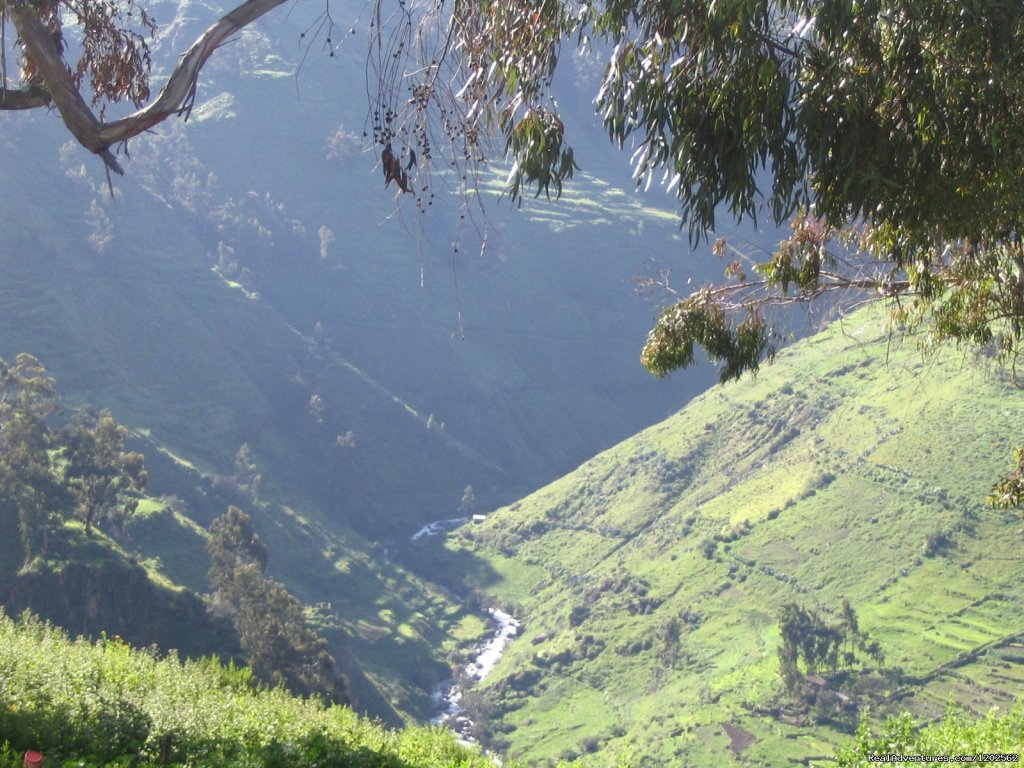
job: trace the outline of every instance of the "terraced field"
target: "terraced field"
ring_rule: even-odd
[[[865,708],[878,718],[905,709],[926,720],[941,716],[951,702],[977,714],[1011,703],[1021,690],[1024,628],[1020,513],[992,510],[983,503],[992,483],[1008,465],[1024,419],[1024,396],[1008,377],[954,351],[925,357],[914,346],[887,345],[878,316],[860,314],[787,351],[755,380],[709,392],[666,421],[596,457],[569,475],[448,540],[449,554],[482,561],[493,577],[475,586],[515,610],[525,628],[482,693],[492,712],[495,740],[531,763],[574,756],[595,767],[628,755],[641,765],[811,762],[833,754]],[[783,694],[778,659],[780,606],[792,601],[837,622],[843,599],[849,599],[863,628],[885,653],[882,665],[866,660],[848,675],[838,670],[830,682],[849,699],[841,712],[804,710]]]

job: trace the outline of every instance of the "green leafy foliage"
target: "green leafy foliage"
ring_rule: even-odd
[[[521,200],[523,184],[536,186],[536,195],[543,193],[550,198],[553,186],[556,198],[561,195],[563,181],[571,177],[578,167],[574,159],[573,150],[563,144],[564,126],[558,116],[541,108],[527,113],[508,132],[506,154],[516,160],[509,177],[508,195],[512,198]]]
[[[87,408],[79,412],[61,434],[62,479],[75,501],[75,516],[85,523],[87,533],[91,531],[92,525],[111,513],[116,503],[123,498],[124,504],[117,513],[121,521],[133,512],[138,501],[125,493],[142,491],[148,477],[142,453],[124,451],[128,430],[116,422],[110,412],[105,410],[98,414]]]
[[[796,694],[806,688],[807,675],[836,674],[840,667],[848,669],[858,662],[856,651],[864,652],[880,664],[885,657],[878,642],[869,640],[867,634],[860,629],[856,614],[849,601],[844,599],[840,619],[834,622],[827,621],[817,610],[809,610],[793,602],[785,604],[780,611],[779,631],[781,640],[778,650],[781,678],[788,693]],[[802,659],[804,668],[799,667]]]
[[[775,354],[770,341],[771,332],[756,311],[749,312],[737,326],[730,326],[728,316],[706,290],[665,309],[649,335],[641,356],[641,363],[654,375],[665,376],[675,370],[688,367],[694,363],[695,345],[703,348],[712,362],[721,363],[720,380],[724,382],[738,378],[745,372],[756,372],[763,358]]]
[[[894,329],[928,325],[935,338],[997,348],[1004,359],[1017,354],[1024,317],[1024,265],[1020,237],[1024,215],[1024,89],[1024,9],[1019,4],[893,0],[857,3],[759,0],[708,3],[704,0],[614,0],[591,6],[540,0],[525,3],[457,2],[452,25],[460,45],[429,50],[427,72],[446,64],[455,70],[465,104],[451,137],[466,144],[465,158],[481,161],[481,135],[496,126],[514,163],[507,191],[519,199],[527,188],[558,193],[575,166],[550,87],[566,40],[584,50],[597,43],[612,49],[594,105],[614,145],[635,147],[632,161],[638,185],[650,185],[656,176],[674,196],[693,244],[709,235],[722,208],[738,220],[794,221],[794,234],[768,255],[747,256],[750,269],[727,269],[727,284],[691,294],[655,330],[642,359],[657,376],[691,363],[693,344],[725,362],[724,381],[754,370],[772,350],[762,342],[765,326],[748,318],[751,311],[819,298],[838,291],[891,302]],[[439,102],[442,117],[452,108]]]
[[[35,357],[22,353],[12,367],[0,358],[0,487],[3,491],[0,513],[17,518],[23,558],[26,563],[44,552],[49,528],[65,519],[69,512],[84,522],[88,533],[93,524],[112,514],[116,504],[121,503],[120,518],[131,513],[137,503],[136,493],[144,486],[147,476],[141,453],[123,451],[128,430],[116,422],[109,412],[94,413],[86,407],[61,429],[52,428],[48,420],[60,414],[61,404],[52,380]]]
[[[251,517],[232,505],[225,514],[212,522],[207,548],[211,559],[209,581],[214,590],[214,609],[227,614],[233,621],[248,662],[257,678],[271,685],[282,685],[298,695],[319,695],[336,702],[347,701],[344,679],[336,669],[334,658],[327,651],[325,641],[308,626],[301,603],[281,584],[262,575],[267,561],[267,549],[253,529]]]
[[[212,586],[217,590],[225,587],[235,569],[252,565],[261,574],[267,564],[267,547],[253,529],[251,517],[237,507],[229,506],[227,512],[213,521],[210,526],[210,537],[206,546],[212,560],[208,578]]]
[[[787,295],[809,302],[828,290],[868,289],[881,298],[907,294],[908,302],[894,305],[893,326],[915,327],[927,320],[936,340],[950,339],[982,347],[995,344],[1002,356],[1013,356],[1021,339],[1024,275],[1019,241],[1024,143],[1017,128],[1024,104],[1019,86],[1024,13],[1016,4],[920,3],[901,0],[860,4],[751,2],[690,4],[680,15],[676,4],[656,4],[639,12],[631,3],[611,4],[604,30],[618,44],[600,104],[612,135],[620,141],[640,131],[637,173],[648,175],[664,167],[675,176],[684,219],[694,236],[714,226],[715,207],[724,202],[736,216],[752,217],[760,196],[777,223],[798,210],[813,210],[813,218],[798,217],[793,236],[756,267],[780,293],[755,296],[751,288],[736,286],[726,312],[788,302]],[[821,269],[838,265],[824,247],[854,239],[842,229],[851,221],[862,223],[857,260],[843,260],[824,283]],[[814,248],[805,247],[806,222],[813,220],[818,231]],[[757,187],[761,169],[771,181],[770,189]]]
[[[723,203],[735,217],[755,217],[763,204],[778,224],[812,203],[831,227],[859,218],[903,232],[912,245],[949,240],[1003,239],[1020,225],[1024,144],[1016,127],[1024,104],[1019,86],[1024,13],[1015,3],[926,3],[898,0],[854,4],[756,0],[709,3],[698,0],[644,3],[626,0],[577,7],[543,0],[512,5],[488,2],[456,4],[455,23],[474,106],[465,117],[472,126],[485,118],[484,104],[503,116],[500,127],[508,138],[522,123],[510,116],[522,108],[528,114],[548,96],[564,39],[585,47],[595,38],[614,46],[595,105],[613,142],[634,142],[636,175],[642,181],[661,171],[679,200],[684,221],[695,236],[714,228],[716,208]],[[520,148],[553,166],[558,159],[538,143]]]
[[[17,524],[8,526],[8,530],[19,530],[21,559],[27,562],[44,550],[50,518],[64,500],[58,498],[58,487],[52,473],[50,455],[52,433],[46,421],[59,407],[53,379],[47,376],[45,369],[34,357],[22,353],[12,367],[0,358],[0,514]],[[7,541],[7,548],[16,547],[16,540],[11,536]]]
[[[997,765],[1017,762],[1024,751],[1024,711],[1018,706],[1006,713],[994,710],[984,717],[972,717],[951,707],[942,721],[921,727],[915,724],[913,717],[907,714],[889,718],[882,728],[873,730],[867,718],[863,719],[854,740],[837,750],[836,763],[841,768],[859,768],[879,764],[870,758],[882,755],[915,755],[939,757],[944,763],[947,758],[967,757],[973,765]]]
[[[782,221],[808,198],[805,179],[806,157],[799,151],[800,112],[792,87],[799,74],[799,58],[787,46],[783,19],[794,4],[755,2],[711,3],[688,1],[639,4],[626,1],[611,2],[586,14],[584,30],[615,45],[596,104],[612,140],[621,146],[631,139],[637,146],[633,161],[638,179],[647,180],[661,170],[680,201],[683,218],[694,237],[714,226],[716,207],[723,202],[735,216],[754,216],[758,205],[757,171],[770,167],[775,176],[771,205],[776,221]]]
[[[1024,506],[1024,449],[1018,448],[1015,453],[1015,466],[1011,473],[995,485],[989,499],[989,503],[993,506],[1003,508]]]
[[[0,765],[21,765],[19,755],[29,748],[43,752],[48,764],[86,766],[202,765],[207,766],[338,765],[384,768],[486,768],[492,761],[476,750],[459,745],[452,733],[427,726],[391,732],[341,706],[325,706],[316,700],[294,698],[282,690],[253,687],[247,671],[209,659],[186,662],[131,648],[118,637],[105,637],[96,642],[69,639],[59,631],[28,616],[16,622],[0,612],[0,760]]]
[[[949,240],[969,242],[1003,240],[1019,226],[1022,209],[1020,169],[1024,160],[1024,143],[1015,125],[1024,107],[1017,77],[1024,63],[1020,43],[1024,30],[1024,10],[1018,4],[961,2],[932,4],[898,0],[881,3],[810,5],[817,32],[805,56],[798,92],[818,209],[834,224],[858,216],[900,232],[904,247]]]

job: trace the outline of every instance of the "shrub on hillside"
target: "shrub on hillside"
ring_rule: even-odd
[[[20,768],[23,751],[36,748],[48,756],[47,764],[69,764],[86,768],[115,765],[124,768],[160,764],[186,764],[216,767],[358,765],[367,768],[452,768],[493,768],[490,758],[459,744],[452,733],[434,728],[415,728],[391,732],[342,706],[326,706],[316,700],[291,697],[283,689],[252,688],[251,675],[213,660],[180,662],[175,656],[159,658],[155,651],[135,651],[117,637],[94,641],[68,639],[62,632],[29,616],[15,622],[0,612],[0,738],[0,768]]]
[[[838,768],[863,768],[878,764],[871,759],[880,754],[926,755],[964,756],[991,755],[992,759],[978,764],[994,764],[1017,761],[1024,746],[1024,709],[1019,705],[1007,714],[994,710],[984,717],[976,719],[950,709],[942,722],[919,728],[908,713],[889,719],[880,733],[872,732],[866,713],[863,718],[853,741],[839,749],[836,756]]]

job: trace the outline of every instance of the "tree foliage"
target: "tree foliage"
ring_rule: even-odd
[[[1015,453],[1015,465],[1012,471],[995,485],[988,500],[992,506],[1003,508],[1019,507],[1024,506],[1024,449],[1018,448]]]
[[[59,429],[50,423],[65,417],[53,380],[40,362],[29,354],[20,354],[13,366],[0,359],[0,515],[17,520],[22,556],[26,563],[45,551],[48,530],[72,515],[85,523],[87,530],[94,524],[117,513],[130,515],[137,502],[135,495],[143,486],[147,477],[142,453],[123,451],[127,432],[106,410],[97,414],[86,407]]]
[[[0,358],[0,508],[4,516],[17,521],[23,559],[26,563],[45,550],[48,526],[53,515],[59,514],[61,501],[53,474],[49,452],[53,435],[46,421],[60,408],[52,377],[48,377],[44,367],[33,356],[21,354],[12,367]]]
[[[225,514],[213,520],[210,526],[210,536],[207,549],[211,559],[211,566],[208,576],[209,583],[216,589],[224,588],[233,576],[233,572],[241,568],[252,567],[260,574],[264,571],[267,561],[267,548],[258,535],[252,528],[251,517],[236,507],[230,506]]]
[[[925,3],[914,0],[852,0],[824,3],[801,0],[658,0],[648,3],[620,0],[592,4],[534,0],[511,3],[477,0],[429,7],[450,17],[436,21],[442,45],[426,48],[422,69],[391,67],[379,77],[382,139],[418,142],[410,115],[424,120],[423,103],[408,103],[401,91],[437,96],[438,68],[454,67],[461,79],[452,119],[469,158],[479,155],[479,143],[489,127],[498,129],[517,164],[514,179],[536,177],[535,163],[545,158],[554,175],[563,162],[541,141],[515,143],[516,134],[539,122],[561,128],[550,86],[565,42],[612,49],[595,105],[612,140],[621,146],[632,143],[637,177],[645,182],[659,174],[678,198],[684,221],[696,236],[713,229],[719,205],[738,217],[768,216],[780,224],[802,209],[811,209],[831,228],[853,220],[871,222],[900,262],[910,265],[918,253],[957,239],[972,243],[1005,238],[1020,223],[1023,146],[1019,128],[1024,11],[1015,3]],[[411,10],[394,12],[381,0],[375,5],[384,25],[371,40],[385,53],[416,57],[398,32],[416,21]],[[427,23],[413,27],[421,38]]]
[[[337,670],[335,661],[326,648],[326,643],[307,624],[302,605],[283,585],[266,577],[267,548],[253,528],[250,515],[231,505],[225,514],[211,522],[208,549],[211,560],[208,580],[214,591],[214,607],[225,611],[233,621],[249,665],[259,679],[270,685],[282,685],[294,693],[302,695],[319,695],[338,703],[347,701],[345,682]]]
[[[84,522],[87,533],[103,517],[116,514],[120,519],[134,512],[138,502],[137,498],[127,493],[141,491],[148,478],[142,453],[123,450],[129,431],[117,422],[108,410],[97,413],[88,408],[83,408],[63,431],[61,454],[64,483],[75,501],[74,516]],[[115,509],[119,501],[123,502],[119,509]]]
[[[864,716],[853,740],[837,749],[836,764],[841,768],[864,768],[878,764],[879,755],[916,755],[932,756],[944,762],[973,762],[984,765],[1018,761],[1024,732],[1024,713],[1018,705],[1006,712],[994,707],[986,716],[980,717],[957,711],[950,705],[944,719],[938,722],[916,724],[909,713],[889,718],[881,728],[873,729],[867,712]]]
[[[780,613],[779,625],[781,641],[778,651],[780,663],[780,675],[787,692],[794,693],[804,687],[805,675],[836,674],[840,667],[848,669],[858,663],[857,650],[881,663],[884,657],[879,642],[871,640],[861,629],[852,605],[844,599],[840,619],[836,622],[828,622],[816,611],[806,609],[793,602],[784,605]]]
[[[394,731],[343,706],[324,706],[321,702],[251,685],[250,670],[210,659],[182,660],[175,654],[161,654],[155,649],[132,649],[116,636],[97,640],[69,639],[66,633],[27,614],[16,622],[0,611],[0,670],[4,670],[0,690],[0,768],[22,768],[25,750],[40,750],[50,766],[149,768],[153,766],[359,766],[381,768],[492,768],[495,760],[480,749],[459,744],[455,734],[432,726],[412,726]]]
[[[763,211],[777,224],[796,214],[792,235],[771,254],[729,261],[726,283],[701,301],[701,318],[717,332],[690,332],[687,342],[732,342],[723,377],[754,369],[771,346],[741,343],[753,330],[767,340],[772,334],[759,309],[794,300],[810,301],[829,291],[853,289],[892,300],[893,322],[915,326],[928,319],[934,337],[994,346],[1008,357],[1018,352],[1024,308],[1024,263],[1020,244],[1024,135],[1021,131],[1024,10],[1016,3],[923,3],[910,0],[879,0],[871,2],[795,2],[657,3],[633,17],[622,7],[612,39],[617,45],[599,103],[614,139],[632,138],[640,145],[635,160],[638,175],[668,174],[693,236],[714,227],[716,207],[724,204],[735,216],[753,218]],[[667,333],[675,318],[667,311],[648,340],[644,362],[663,360],[681,345]],[[647,363],[660,376],[668,369]]]
[[[751,372],[776,349],[770,308],[838,292],[890,302],[893,327],[928,327],[932,341],[948,339],[995,349],[1006,360],[1017,356],[1024,313],[1024,254],[1020,240],[1024,186],[1024,9],[1019,3],[903,0],[730,0],[653,0],[470,2],[432,5],[433,26],[379,0],[371,51],[411,61],[385,70],[374,105],[383,139],[422,159],[436,132],[459,146],[450,161],[460,171],[487,157],[485,137],[496,132],[512,164],[509,193],[557,191],[576,163],[552,93],[553,74],[573,46],[610,52],[595,105],[613,144],[632,148],[637,184],[663,183],[678,201],[683,223],[695,244],[712,232],[723,208],[735,218],[792,222],[793,233],[770,254],[748,254],[735,244],[719,241],[714,250],[727,261],[723,284],[700,287],[665,310],[644,347],[642,362],[658,376],[692,364],[697,346],[721,364],[723,381]],[[437,44],[407,45],[435,28]],[[431,104],[444,119],[431,122]],[[408,102],[406,88],[420,97]]]

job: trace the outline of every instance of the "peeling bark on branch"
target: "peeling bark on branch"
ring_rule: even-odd
[[[0,109],[27,109],[53,103],[57,108],[67,128],[83,146],[101,157],[110,170],[123,175],[123,170],[109,148],[148,130],[173,115],[183,114],[187,117],[194,99],[199,72],[214,51],[231,36],[281,4],[285,0],[247,0],[209,27],[184,54],[165,85],[151,104],[122,119],[103,124],[85,102],[74,83],[72,74],[46,26],[31,3],[14,0],[0,0],[15,26],[27,53],[36,65],[45,87],[32,86],[18,90],[0,90]]]
[[[99,137],[108,147],[137,135],[173,115],[184,113],[187,117],[194,98],[199,72],[214,51],[231,36],[281,4],[286,0],[249,0],[224,16],[202,34],[183,56],[166,84],[151,104],[125,118],[100,126]]]
[[[108,168],[123,175],[123,169],[109,150],[109,144],[102,144],[99,137],[99,120],[86,105],[73,81],[73,77],[47,27],[40,18],[37,10],[31,3],[13,3],[8,0],[4,3],[6,10],[13,22],[27,54],[31,58],[67,128],[86,148],[102,157]]]

